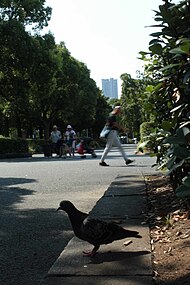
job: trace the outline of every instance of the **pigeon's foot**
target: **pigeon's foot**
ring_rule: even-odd
[[[95,252],[92,250],[86,250],[84,251],[83,252],[83,256],[92,257],[94,257],[96,253],[97,252]]]
[[[83,251],[83,255],[85,256],[94,257],[98,250],[100,246],[101,245],[95,245],[97,246],[93,246],[95,247],[90,251],[91,250]]]

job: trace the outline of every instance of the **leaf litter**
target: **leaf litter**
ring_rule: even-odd
[[[190,208],[189,201],[179,199],[175,195],[168,177],[160,175],[154,175],[152,176],[147,176],[146,179],[148,199],[148,212],[145,220],[150,224],[151,244],[153,267],[153,279],[155,284],[164,285],[190,285]]]

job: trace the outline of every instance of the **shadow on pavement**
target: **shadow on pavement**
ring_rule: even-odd
[[[101,252],[96,255],[92,260],[91,258],[91,264],[98,264],[106,262],[121,261],[127,259],[129,259],[143,255],[150,254],[150,252],[148,251],[135,251],[137,252],[131,251],[126,252],[120,251],[121,252],[117,251],[118,252]]]
[[[1,252],[0,257],[0,284],[9,285],[23,285],[46,284],[45,277],[54,260],[58,257],[61,252],[73,235],[70,224],[67,217],[63,215],[61,216],[57,214],[56,209],[36,209],[32,210],[26,209],[22,210],[17,208],[15,204],[20,203],[29,195],[33,195],[35,191],[26,189],[22,186],[25,184],[34,182],[36,180],[24,178],[11,178],[0,178],[0,248]]]

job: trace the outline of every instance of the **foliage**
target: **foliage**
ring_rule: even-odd
[[[182,127],[184,128],[178,128],[173,136],[170,136],[163,141],[164,144],[168,144],[171,146],[170,147],[167,151],[167,155],[168,159],[166,163],[166,166],[168,170],[168,174],[170,174],[172,178],[174,186],[174,188],[176,191],[176,195],[180,197],[188,197],[190,191],[188,182],[190,173],[189,174],[190,168],[190,129],[186,127]]]
[[[145,138],[144,136],[144,141],[142,142],[138,145],[138,149],[142,152],[144,152],[144,150],[149,150],[149,151],[151,154],[151,156],[157,156],[156,165],[152,165],[155,166],[161,165],[157,168],[160,169],[164,169],[166,162],[165,154],[168,148],[168,145],[163,144],[163,142],[170,134],[170,132],[166,131],[165,131],[162,129],[155,128],[155,129],[149,132],[149,136],[148,134]]]
[[[15,20],[23,25],[32,25],[36,24],[37,25],[32,28],[37,29],[42,29],[43,27],[48,25],[48,21],[49,21],[51,17],[51,13],[52,9],[49,7],[44,7],[44,5],[46,1],[44,0],[12,0],[14,1],[6,0],[2,0],[0,6],[0,21],[8,21]]]
[[[23,153],[27,153],[28,151],[28,142],[26,140],[22,139],[18,139],[2,138],[1,136],[0,141],[0,154],[5,154],[16,153],[18,154]]]
[[[97,140],[99,137],[99,135],[103,127],[104,126],[107,119],[108,115],[111,111],[112,109],[108,101],[108,98],[104,97],[101,92],[99,92],[97,97],[97,101],[96,110],[95,119],[92,127],[93,129],[93,138],[94,136]]]
[[[120,101],[123,109],[122,114],[122,123],[128,131],[129,135],[131,138],[135,137],[139,138],[140,136],[139,132],[140,126],[142,122],[152,120],[152,108],[150,108],[149,98],[148,93],[149,95],[151,89],[151,85],[154,84],[151,78],[146,77],[146,78],[142,75],[138,79],[134,79],[128,74],[121,74],[122,86],[122,93]]]
[[[173,179],[174,187],[178,196],[183,197],[190,197],[190,191],[187,191],[189,178],[188,170],[189,168],[189,154],[190,108],[190,66],[189,62],[190,42],[189,25],[190,27],[190,5],[189,1],[182,1],[178,4],[169,3],[171,1],[164,0],[164,4],[159,6],[159,10],[155,12],[155,21],[159,24],[153,25],[161,30],[150,35],[154,38],[149,42],[149,52],[140,52],[143,60],[146,60],[146,66],[145,70],[146,74],[152,77],[158,83],[152,91],[152,100],[154,100],[159,126],[165,123],[165,131],[170,129],[171,135],[163,141],[163,145],[169,144],[169,146],[162,155],[161,163],[166,159],[166,165]]]
[[[9,22],[0,23],[0,72],[1,106],[3,118],[2,122],[4,126],[10,117],[12,118],[15,126],[19,127],[19,123],[22,119],[23,123],[27,113],[26,106],[28,106],[27,95],[27,91],[29,87],[28,76],[28,71],[26,71],[30,69],[31,60],[30,59],[30,38],[26,32],[21,24],[16,21],[12,20]]]
[[[152,122],[143,122],[140,126],[140,138],[141,142],[147,141],[146,140],[147,136],[150,135],[151,131],[152,133],[155,126],[156,125]]]
[[[27,139],[28,144],[29,148],[29,151],[32,153],[41,153],[43,152],[43,148],[45,143],[44,144],[44,139]]]
[[[46,26],[51,15],[51,8],[44,6],[45,1],[41,0],[10,1],[6,0],[0,3],[0,87],[1,91],[0,108],[0,114],[1,122],[0,133],[8,135],[7,136],[11,135],[10,128],[15,128],[19,137],[26,135],[26,137],[32,137],[34,129],[39,129],[40,133],[40,137],[44,136],[48,141],[51,125],[58,123],[63,131],[68,123],[73,125],[78,132],[83,129],[92,128],[94,122],[100,120],[96,115],[97,98],[99,91],[93,79],[90,78],[90,72],[85,64],[72,57],[63,42],[57,45],[55,42],[54,36],[50,33],[40,37],[39,33],[32,35],[26,31],[27,25],[31,24],[36,31],[41,29]]]
[[[30,1],[12,1],[7,0],[1,1],[0,8],[0,83],[1,95],[0,110],[2,118],[2,132],[9,136],[9,131],[10,125],[17,128],[18,136],[22,137],[22,128],[28,127],[28,121],[30,118],[29,89],[30,91],[30,75],[31,67],[34,61],[33,53],[35,52],[32,43],[32,37],[26,32],[25,27],[26,25],[34,23],[37,25],[36,28],[41,28],[46,25],[48,20],[50,19],[51,11],[49,7],[44,7],[45,1],[38,0]]]

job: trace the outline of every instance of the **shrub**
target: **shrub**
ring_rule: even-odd
[[[28,153],[29,149],[27,140],[23,139],[13,139],[4,137],[0,137],[0,154],[5,154],[16,153],[20,154],[21,153]]]
[[[43,153],[43,150],[45,142],[44,139],[28,139],[29,151],[32,153]]]
[[[140,126],[140,138],[141,142],[143,142],[147,140],[147,136],[149,136],[153,131],[155,127],[155,124],[152,122],[143,122]]]

